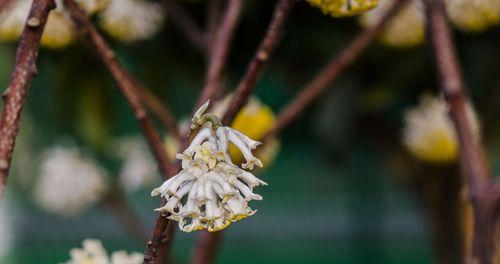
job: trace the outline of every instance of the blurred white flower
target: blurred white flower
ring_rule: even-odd
[[[104,8],[109,4],[111,0],[75,0],[75,2],[79,4],[81,8],[85,10],[87,13],[92,14],[103,9]]]
[[[71,147],[55,146],[45,152],[41,164],[40,174],[34,189],[34,198],[40,207],[50,212],[66,216],[74,215],[84,210],[99,200],[106,190],[105,171],[94,162],[81,154],[77,148]]]
[[[127,191],[133,192],[141,188],[150,186],[159,178],[156,165],[150,152],[143,138],[135,136],[136,137],[130,137],[124,138],[118,141],[118,157],[123,160],[119,175],[119,181],[121,186]]]
[[[149,38],[159,31],[163,23],[165,15],[161,6],[157,3],[151,2],[147,0],[111,0],[111,3],[100,14],[100,25],[108,34],[117,39],[124,42],[132,42]]]
[[[83,248],[75,248],[71,249],[70,254],[70,260],[63,264],[137,264],[142,263],[143,259],[143,254],[135,252],[128,254],[124,251],[118,251],[113,253],[110,260],[107,252],[104,248],[100,240],[94,239],[87,239],[83,241]]]
[[[422,96],[419,106],[406,111],[404,119],[403,142],[410,152],[416,157],[425,161],[439,163],[455,161],[458,154],[458,145],[456,133],[448,113],[448,106],[445,100],[441,97]],[[480,137],[479,126],[476,115],[469,105],[467,112],[468,118],[472,126],[472,132],[475,138],[479,141]]]
[[[122,250],[120,251],[114,252],[111,257],[111,264],[136,264],[143,263],[144,257],[143,253],[135,252],[129,254]]]
[[[229,127],[220,126],[220,121],[213,115],[204,113],[208,106],[208,102],[198,110],[193,118],[192,128],[200,129],[187,148],[176,157],[181,160],[183,170],[152,191],[152,196],[160,195],[166,198],[167,203],[156,211],[169,213],[168,218],[179,222],[179,228],[186,232],[205,229],[211,232],[223,229],[231,223],[242,219],[255,213],[247,204],[252,200],[262,200],[261,196],[253,193],[253,187],[267,184],[250,173],[233,164],[229,154],[229,143],[234,144],[243,154],[245,161],[241,168],[252,170],[255,166],[262,167],[262,162],[252,154],[252,150],[259,146],[260,142],[255,141],[238,131]]]

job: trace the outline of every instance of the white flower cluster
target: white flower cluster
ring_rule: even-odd
[[[94,203],[98,201],[106,191],[105,171],[94,162],[81,154],[77,148],[57,146],[44,152],[44,158],[41,164],[41,171],[34,190],[34,199],[42,208],[50,212],[66,216],[72,216],[84,210]]]
[[[102,244],[101,241],[94,239],[87,239],[83,241],[83,248],[77,248],[71,249],[70,254],[71,259],[63,264],[139,264],[143,262],[143,254],[136,252],[129,254],[122,250],[113,253],[110,258],[107,253]]]
[[[223,229],[233,222],[240,220],[255,213],[247,204],[252,200],[262,200],[261,196],[253,193],[253,187],[267,184],[244,169],[252,169],[256,166],[263,167],[262,162],[252,154],[252,150],[259,146],[260,142],[255,141],[238,131],[229,127],[220,126],[220,121],[213,115],[204,113],[208,106],[208,102],[193,116],[191,129],[200,129],[189,145],[182,154],[177,155],[178,159],[182,160],[182,170],[177,174],[152,191],[152,197],[161,194],[168,202],[162,207],[155,210],[170,214],[168,218],[179,222],[179,228],[186,232],[205,229],[211,232]],[[233,164],[228,151],[229,142],[234,144],[242,153],[246,161],[241,168]]]

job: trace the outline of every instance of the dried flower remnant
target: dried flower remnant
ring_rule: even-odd
[[[179,222],[179,228],[186,232],[205,229],[211,232],[222,230],[233,222],[240,220],[256,213],[247,205],[250,200],[262,200],[261,196],[252,192],[254,187],[267,184],[244,169],[252,170],[255,166],[262,167],[262,162],[251,153],[260,143],[251,139],[240,132],[229,127],[221,126],[220,120],[214,114],[205,114],[208,102],[197,111],[192,119],[191,129],[197,132],[189,146],[182,153],[177,155],[178,159],[182,160],[182,170],[177,174],[152,191],[152,196],[160,195],[166,198],[166,205],[155,210],[169,214],[168,218]],[[240,167],[234,165],[229,155],[229,143],[234,144],[243,154],[245,161]]]
[[[165,16],[161,7],[156,3],[145,0],[111,0],[110,4],[99,14],[100,22],[100,26],[110,35],[120,41],[129,43],[150,38],[159,31],[163,23]]]
[[[307,0],[311,5],[318,8],[322,10],[323,13],[330,15],[334,17],[339,17],[352,16],[357,15],[373,8],[377,6],[379,0]]]
[[[397,13],[387,24],[380,35],[380,41],[388,46],[397,47],[409,47],[419,45],[424,41],[425,37],[424,20],[423,7],[420,1],[413,0]],[[395,0],[380,0],[379,5],[374,9],[367,12],[360,17],[360,23],[365,27],[370,27],[375,25],[392,5]]]
[[[82,242],[83,248],[77,248],[71,249],[70,254],[70,260],[63,264],[137,264],[142,263],[143,259],[143,254],[136,252],[129,254],[124,251],[118,251],[113,253],[110,258],[107,252],[103,246],[100,240],[94,239],[87,239]]]
[[[403,142],[413,156],[428,162],[441,163],[452,162],[456,160],[458,153],[458,145],[456,133],[451,120],[448,114],[448,106],[442,97],[423,96],[418,106],[407,111],[404,118]],[[472,132],[477,141],[480,139],[479,127],[476,115],[469,105],[467,115],[472,125]]]
[[[44,152],[44,158],[41,163],[41,172],[35,186],[34,193],[35,202],[42,208],[50,212],[66,216],[72,216],[81,212],[99,200],[106,190],[105,171],[101,168],[93,161],[83,156],[77,148],[73,147],[67,147],[57,146]]]

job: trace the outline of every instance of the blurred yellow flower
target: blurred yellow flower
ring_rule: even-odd
[[[416,107],[409,110],[405,113],[404,119],[403,142],[411,154],[418,158],[428,162],[439,163],[443,163],[452,162],[456,160],[458,153],[458,144],[456,134],[451,120],[448,114],[448,106],[442,97],[433,97],[426,95],[421,98],[420,104]],[[476,116],[471,107],[468,107],[468,117],[471,123],[474,136],[479,140],[479,126]]]
[[[500,22],[500,0],[446,0],[446,10],[449,18],[456,27],[463,31],[467,31],[471,32],[484,30],[494,24]]]
[[[62,4],[58,1],[58,7],[50,13],[42,36],[41,43],[42,46],[55,49],[64,47],[70,44],[75,38],[73,25],[68,13],[64,11]],[[28,16],[32,1],[30,0],[17,0],[10,3],[0,17],[0,41],[14,41],[18,40],[24,27],[27,16]]]
[[[422,6],[420,1],[412,1],[395,15],[386,25],[379,38],[381,42],[389,46],[398,47],[409,47],[421,44],[424,40],[425,34],[424,15],[422,11]],[[362,15],[359,22],[365,27],[370,27],[375,25],[382,17],[394,2],[394,0],[380,0],[379,5],[374,9]]]
[[[378,0],[307,0],[311,5],[318,8],[322,10],[323,13],[330,15],[334,17],[338,17],[353,16],[364,12],[377,6]]]

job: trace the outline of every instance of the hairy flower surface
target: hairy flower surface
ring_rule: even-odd
[[[162,8],[156,3],[145,0],[111,0],[111,3],[104,9],[100,15],[100,25],[109,35],[121,41],[128,43],[150,38],[156,33],[158,32],[163,23],[165,15]]]
[[[398,12],[386,25],[380,35],[380,41],[388,46],[401,47],[408,47],[420,44],[424,41],[425,29],[423,7],[420,1],[416,0],[411,0],[411,2]],[[376,24],[393,4],[395,0],[381,0],[378,6],[362,15],[360,19],[361,24],[366,27],[371,27]]]
[[[182,170],[177,174],[152,191],[152,196],[160,195],[166,198],[166,205],[155,210],[169,214],[168,218],[179,222],[179,228],[186,232],[205,229],[211,232],[223,229],[231,223],[242,219],[255,213],[248,205],[249,200],[262,200],[261,196],[252,192],[254,187],[267,184],[244,169],[252,170],[254,166],[263,167],[262,162],[251,153],[260,143],[251,139],[233,128],[221,126],[218,118],[211,114],[203,114],[207,107],[208,103],[199,109],[192,120],[192,129],[200,129],[187,148],[176,157],[182,161]],[[234,165],[229,154],[229,143],[235,145],[241,152],[245,161],[241,166]]]
[[[44,209],[50,212],[66,216],[72,216],[82,211],[94,203],[97,202],[106,190],[105,173],[98,165],[91,160],[82,156],[82,154],[75,148],[57,146],[44,153],[44,158],[41,164],[41,171],[34,190],[34,197],[36,202]]]
[[[117,146],[117,156],[122,159],[122,166],[119,175],[119,181],[121,186],[127,191],[132,192],[147,186],[150,187],[155,181],[158,178],[157,167],[144,141],[141,137],[127,137],[118,141]]]
[[[377,6],[378,0],[307,0],[311,5],[320,9],[326,14],[336,17],[353,16],[364,12],[373,8]]]
[[[442,97],[437,97],[423,96],[418,106],[407,111],[405,115],[404,122],[403,141],[410,152],[416,157],[425,161],[439,163],[455,161],[458,154],[458,146],[457,137],[451,120],[448,114],[448,106]],[[467,114],[472,126],[472,132],[476,139],[479,140],[479,125],[475,114],[469,105]]]
[[[71,249],[70,254],[71,259],[63,264],[138,264],[143,262],[143,254],[136,252],[129,254],[124,251],[118,251],[113,253],[110,258],[107,252],[103,246],[100,240],[94,239],[87,239],[82,242],[83,248],[77,248]]]

